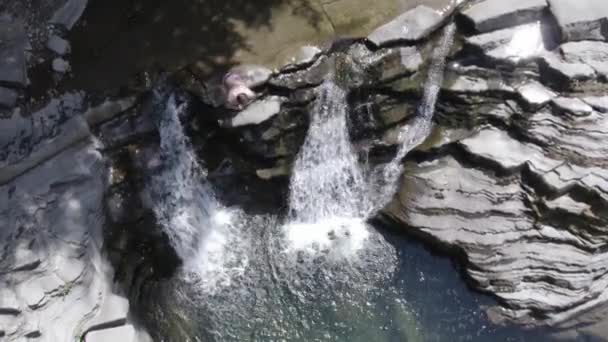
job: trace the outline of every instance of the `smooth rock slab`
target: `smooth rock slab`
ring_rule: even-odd
[[[403,41],[417,41],[423,39],[440,26],[445,17],[434,10],[424,5],[421,5],[413,9],[404,13],[390,22],[374,30],[367,38],[371,42],[377,46]]]
[[[552,100],[552,103],[558,111],[568,113],[579,116],[583,116],[591,114],[593,112],[593,108],[588,104],[577,98],[557,97]]]
[[[101,330],[89,333],[86,337],[85,342],[136,342],[136,332],[134,327],[130,325],[109,329]]]
[[[544,10],[547,6],[546,0],[511,0],[507,1],[501,0],[486,0],[476,4],[461,13],[474,24],[476,30],[480,32],[486,32],[505,28],[531,22],[541,18]]]
[[[545,87],[541,84],[535,81],[530,81],[522,86],[517,87],[517,91],[521,97],[527,104],[530,108],[537,108],[542,106],[549,102],[552,99],[558,95]]]
[[[562,34],[562,41],[568,41],[591,40],[604,40],[608,39],[608,2],[604,0],[548,0],[551,11],[557,20]]]
[[[57,54],[62,56],[66,54],[70,51],[70,45],[68,41],[56,35],[52,35],[47,42],[47,48]]]
[[[272,96],[267,98],[254,102],[245,109],[237,114],[230,122],[232,127],[237,127],[242,126],[259,124],[278,114],[281,110],[282,98],[277,96]]]

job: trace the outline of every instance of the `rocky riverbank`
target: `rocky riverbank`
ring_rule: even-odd
[[[394,200],[378,216],[393,229],[412,236],[459,261],[470,287],[499,299],[499,305],[487,309],[488,316],[497,323],[556,327],[565,339],[605,340],[607,325],[604,316],[608,294],[607,257],[608,178],[605,136],[608,132],[608,6],[601,0],[519,0],[512,3],[488,0],[465,4],[409,6],[394,14],[396,4],[386,4],[386,14],[351,32],[356,38],[335,40],[330,44],[289,48],[291,58],[271,62],[255,54],[215,65],[207,58],[171,66],[171,73],[148,72],[124,89],[113,89],[123,78],[108,77],[110,99],[70,90],[70,73],[56,60],[70,62],[70,31],[87,6],[87,1],[55,1],[24,23],[9,16],[1,17],[0,58],[11,62],[0,64],[0,103],[5,113],[0,123],[0,241],[0,339],[66,341],[85,336],[86,341],[106,341],[116,336],[125,341],[144,341],[150,338],[138,327],[143,323],[156,341],[166,336],[188,338],[191,329],[182,317],[173,317],[171,308],[155,295],[181,263],[157,224],[145,194],[146,176],[158,168],[157,94],[173,93],[190,108],[181,119],[223,203],[242,207],[247,212],[276,213],[284,208],[292,163],[305,137],[318,86],[332,73],[338,85],[348,91],[350,134],[361,159],[376,164],[390,160],[418,109],[432,49],[441,26],[455,20],[460,37],[450,55],[431,138],[404,159],[404,173]],[[227,110],[218,74],[235,61],[254,61],[267,64],[240,66],[259,98],[242,111]],[[65,93],[47,92],[34,99],[37,65],[47,65]],[[322,4],[330,19],[339,18],[340,1]],[[332,31],[350,26],[331,21]],[[50,36],[41,22],[52,24]],[[74,54],[74,66],[85,60]],[[0,9],[16,12],[21,6]],[[317,39],[329,40],[335,32]]]

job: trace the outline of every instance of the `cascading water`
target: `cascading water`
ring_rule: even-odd
[[[290,208],[290,220],[298,222],[315,222],[330,217],[340,216],[349,217],[358,217],[362,215],[365,208],[365,196],[361,196],[367,189],[363,174],[351,145],[347,125],[347,109],[346,92],[329,79],[320,86],[318,99],[312,113],[312,118],[308,134],[295,163],[291,180],[289,204]]]
[[[214,198],[213,191],[204,178],[205,172],[198,164],[179,121],[179,112],[185,107],[177,106],[174,96],[169,97],[160,119],[162,170],[152,178],[151,187],[156,193],[155,212],[192,276],[183,277],[173,285],[172,306],[184,311],[178,316],[203,317],[194,335],[220,341],[260,340],[321,341],[360,341],[421,340],[409,306],[403,300],[403,283],[395,284],[393,278],[399,266],[398,251],[381,234],[367,225],[366,218],[378,208],[379,201],[372,201],[375,182],[365,175],[367,166],[360,164],[351,144],[348,132],[346,92],[330,80],[326,80],[320,87],[308,134],[294,165],[290,189],[288,217],[282,225],[277,217],[252,217],[224,209]],[[423,99],[415,124],[401,134],[402,145],[394,161],[383,167],[382,172],[391,196],[400,170],[400,162],[407,152],[427,137],[442,77],[443,67],[454,33],[454,27],[449,25],[435,53]]]
[[[204,287],[211,290],[223,282],[229,282],[234,273],[242,269],[245,259],[238,259],[225,247],[238,237],[236,230],[231,224],[231,218],[236,212],[229,211],[216,200],[213,189],[206,179],[206,170],[200,165],[185,133],[179,118],[180,114],[186,109],[187,103],[177,104],[176,95],[172,94],[164,97],[156,92],[157,104],[156,111],[158,128],[160,135],[160,169],[150,178],[149,191],[155,215],[159,223],[168,235],[172,245],[184,263],[184,270],[189,274],[204,279]]]
[[[400,142],[400,146],[396,155],[391,162],[377,170],[376,177],[380,177],[377,187],[378,191],[376,197],[380,206],[376,209],[379,209],[388,203],[392,197],[396,187],[396,183],[402,171],[401,163],[404,157],[414,148],[422,143],[431,134],[432,122],[436,104],[444,76],[445,62],[448,54],[453,44],[456,29],[456,25],[452,23],[446,26],[437,47],[433,51],[430,67],[424,88],[423,97],[417,109],[417,113],[411,124],[403,127],[399,133],[398,141]]]

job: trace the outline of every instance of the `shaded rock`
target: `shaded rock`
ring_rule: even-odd
[[[277,96],[272,96],[256,101],[251,104],[245,109],[237,114],[230,122],[231,127],[236,127],[248,125],[254,125],[259,124],[267,120],[276,115],[280,112],[283,99]]]
[[[325,78],[333,68],[333,59],[322,56],[311,66],[309,68],[289,73],[284,73],[271,77],[268,83],[274,86],[294,90],[300,88],[316,86],[322,83]]]
[[[66,54],[70,51],[70,45],[68,41],[56,35],[52,35],[47,42],[46,46],[50,50],[61,56],[65,55]]]
[[[418,71],[423,63],[422,57],[417,47],[408,47],[387,49],[383,49],[373,52],[369,50],[362,44],[358,44],[348,52],[357,68],[366,74],[365,81],[366,85],[374,85],[378,83],[388,82],[400,77],[408,76]]]
[[[562,41],[568,41],[591,40],[604,40],[608,39],[608,2],[601,0],[581,0],[577,1],[561,0],[548,0],[551,11],[557,20],[562,34]]]
[[[440,26],[445,17],[434,10],[424,5],[421,5],[400,15],[392,21],[374,30],[367,38],[371,42],[377,46],[382,46],[387,44],[405,41],[417,41],[423,39]]]
[[[13,86],[24,87],[27,83],[25,50],[28,43],[28,39],[24,26],[18,22],[0,21],[0,84],[4,83]]]
[[[295,55],[282,69],[284,71],[289,71],[301,68],[310,65],[321,55],[323,51],[319,47],[307,45],[300,48]]]
[[[552,103],[559,112],[567,113],[579,116],[583,116],[591,114],[593,112],[593,108],[589,105],[581,100],[577,98],[557,97],[552,100]]]
[[[67,0],[63,6],[54,13],[48,23],[64,26],[67,30],[71,30],[78,20],[79,20],[87,6],[89,0]]]
[[[499,79],[484,79],[476,77],[461,75],[444,83],[443,88],[446,90],[457,93],[462,93],[479,94],[498,91],[503,92],[514,92],[514,89],[503,81]]]
[[[55,58],[52,62],[52,68],[55,72],[62,73],[66,73],[70,70],[70,66],[69,62],[62,58]]]
[[[2,87],[0,85],[0,107],[6,107],[11,108],[15,106],[17,100],[18,94],[16,91],[8,88]]]
[[[476,30],[480,32],[486,32],[527,23],[538,20],[542,17],[543,12],[547,6],[546,0],[515,0],[511,1],[493,0],[485,0],[473,5],[461,13],[472,22]]]
[[[75,143],[84,139],[90,136],[90,132],[88,126],[82,117],[75,117],[56,128],[56,136],[43,141],[35,147],[35,150],[31,151],[29,155],[18,161],[12,161],[9,159],[0,160],[0,185],[6,183],[59,153]]]
[[[135,97],[128,97],[123,99],[111,100],[107,100],[95,107],[89,108],[83,115],[87,122],[91,128],[111,119],[115,116],[127,110],[135,105],[136,99]]]
[[[231,68],[230,71],[231,72],[239,75],[245,84],[246,87],[251,88],[260,86],[267,82],[272,74],[272,70],[260,65],[244,64]]]
[[[517,87],[517,92],[530,108],[537,108],[541,107],[558,95],[545,87],[541,84],[535,81],[531,81]]]

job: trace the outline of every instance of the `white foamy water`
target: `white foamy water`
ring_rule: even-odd
[[[159,99],[166,102],[159,112],[158,126],[161,140],[160,148],[161,170],[153,176],[149,184],[152,195],[153,207],[157,220],[163,227],[176,251],[184,264],[183,270],[187,275],[201,280],[201,287],[209,291],[214,291],[220,286],[226,286],[235,275],[241,273],[248,259],[240,257],[228,247],[233,246],[238,237],[238,226],[241,214],[224,207],[216,200],[212,187],[206,180],[206,170],[199,164],[186,136],[178,115],[184,110],[185,105],[177,105],[175,96],[171,95],[167,100]]]
[[[344,255],[350,255],[362,248],[369,233],[365,220],[370,214],[386,205],[394,193],[397,180],[402,171],[401,162],[407,153],[426,139],[431,131],[433,114],[443,79],[446,58],[452,46],[455,32],[455,24],[450,24],[445,29],[442,37],[433,53],[431,64],[422,99],[413,123],[403,128],[399,135],[400,147],[396,156],[389,164],[380,166],[369,178],[364,175],[365,166],[361,165],[352,149],[347,126],[347,104],[345,92],[328,79],[320,88],[317,102],[312,114],[312,120],[307,137],[295,162],[290,187],[290,221],[285,227],[286,235],[293,248],[313,252],[321,250],[336,249]]]
[[[341,253],[349,255],[363,247],[363,243],[369,233],[368,228],[363,221],[369,208],[368,185],[351,144],[347,124],[347,109],[346,92],[330,80],[326,80],[320,87],[315,107],[312,112],[311,122],[307,137],[295,162],[290,185],[289,208],[289,222],[285,227],[285,234],[292,248],[311,252],[332,249],[332,253]]]

